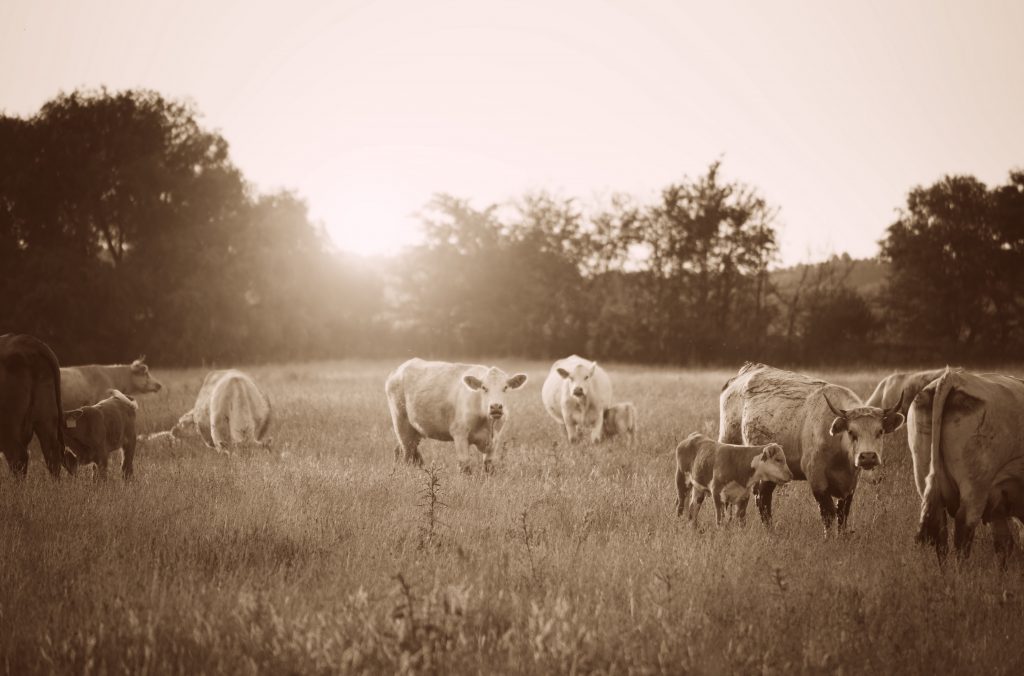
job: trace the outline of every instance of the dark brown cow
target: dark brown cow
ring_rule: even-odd
[[[27,472],[29,443],[33,434],[38,437],[48,470],[55,477],[59,477],[64,443],[61,426],[60,370],[58,361],[52,350],[45,343],[29,335],[5,334],[0,337],[0,451],[4,454],[11,470],[17,476],[24,476]]]
[[[81,407],[64,413],[65,433],[70,450],[65,452],[64,463],[69,473],[75,474],[79,464],[97,463],[99,479],[106,479],[109,453],[123,448],[122,472],[125,480],[131,478],[136,444],[135,420],[138,406],[136,402],[119,391],[112,390],[109,397],[93,405]]]

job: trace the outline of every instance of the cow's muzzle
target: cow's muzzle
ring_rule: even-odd
[[[492,404],[489,409],[489,414],[491,418],[496,419],[500,419],[503,415],[503,406],[499,404]]]
[[[583,398],[584,396],[584,391],[581,387],[577,387],[573,389],[572,394],[575,397],[579,398]]]
[[[881,464],[878,454],[874,452],[866,452],[858,454],[855,465],[859,468],[867,470],[873,469]]]

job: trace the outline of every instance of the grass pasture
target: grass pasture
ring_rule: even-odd
[[[675,517],[672,447],[691,430],[716,431],[719,387],[732,372],[608,366],[619,399],[636,401],[640,415],[640,439],[632,450],[620,441],[568,448],[560,429],[542,411],[539,394],[547,365],[503,360],[505,371],[526,370],[532,378],[522,392],[510,395],[511,417],[504,439],[509,448],[495,475],[459,474],[452,445],[425,441],[423,452],[434,473],[396,465],[382,381],[398,360],[267,366],[249,369],[276,404],[275,453],[224,458],[201,446],[140,450],[134,482],[95,483],[85,475],[52,483],[36,453],[23,483],[0,471],[0,667],[3,673],[545,673],[1019,673],[1024,665],[1024,563],[1019,554],[1004,572],[997,564],[987,529],[981,528],[969,566],[938,568],[934,555],[913,545],[918,502],[902,430],[888,439],[880,481],[861,484],[853,510],[853,534],[825,541],[807,483],[793,483],[776,492],[776,529],[768,534],[753,515],[746,527],[714,528],[711,501],[706,502],[697,532]],[[204,372],[155,370],[166,391],[141,399],[140,431],[166,429],[192,402]],[[866,396],[884,372],[820,373]]]

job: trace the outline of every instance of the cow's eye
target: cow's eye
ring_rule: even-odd
[[[485,386],[481,386],[481,390],[486,393],[487,392],[489,391],[487,387]]]
[[[856,434],[852,432],[850,432],[851,441],[856,442],[858,438]]]

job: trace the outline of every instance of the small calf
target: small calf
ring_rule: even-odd
[[[70,474],[75,474],[79,464],[97,463],[98,478],[106,479],[108,462],[110,453],[120,448],[124,451],[122,466],[123,475],[126,480],[131,477],[136,446],[135,417],[138,406],[134,400],[117,390],[109,390],[111,396],[95,404],[64,412],[64,435],[68,448],[64,454],[64,466]]]
[[[762,446],[744,446],[720,443],[700,433],[693,433],[677,446],[676,455],[677,516],[682,514],[688,493],[689,499],[688,519],[695,524],[704,498],[710,494],[715,504],[717,524],[722,524],[726,506],[735,505],[737,519],[744,519],[751,488],[758,480],[782,484],[793,478],[782,447],[777,444],[769,444]]]
[[[637,417],[635,405],[631,402],[621,402],[604,410],[604,434],[607,436],[614,436],[620,434],[629,434],[629,443],[634,442],[636,430],[636,419]]]

